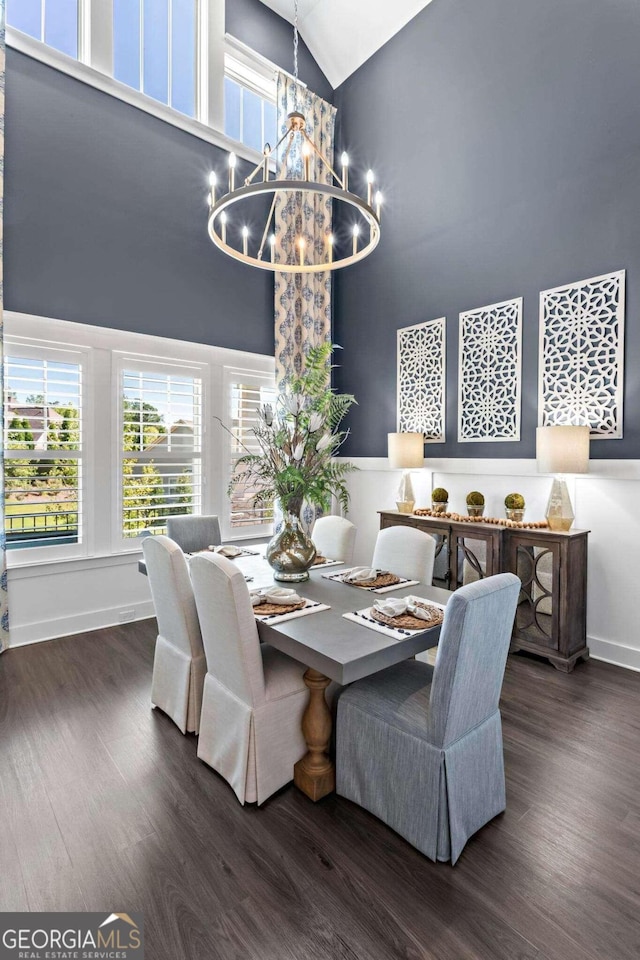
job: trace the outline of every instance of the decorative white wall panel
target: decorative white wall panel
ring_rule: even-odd
[[[520,440],[522,297],[461,313],[459,327],[459,385],[458,408],[458,442],[515,441]]]
[[[623,436],[623,372],[625,271],[624,270],[544,291],[540,295],[539,425],[589,425],[592,439],[618,438]]]
[[[399,432],[424,432],[426,442],[441,442],[445,440],[445,377],[446,328],[445,317],[397,330],[397,428]]]

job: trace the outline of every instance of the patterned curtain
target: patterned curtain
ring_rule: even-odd
[[[275,274],[275,341],[276,383],[280,390],[292,376],[302,371],[306,354],[311,347],[331,339],[331,272],[311,274]],[[304,238],[307,252],[314,251],[314,260],[328,259],[328,239],[332,230],[332,202],[330,198],[319,197],[312,199],[300,191],[277,200],[275,209],[276,261],[293,263],[299,255],[299,239]],[[305,116],[307,133],[319,151],[333,164],[335,108],[290,77],[279,72],[277,79],[278,128],[281,136],[287,127],[287,114],[297,110]],[[287,178],[301,177],[303,161],[298,144],[295,149],[290,151],[287,164]],[[314,154],[310,161],[310,179],[330,183],[331,175]],[[281,164],[286,141],[280,151]]]
[[[4,391],[3,386],[3,344],[2,321],[3,291],[2,279],[3,195],[4,153],[4,115],[5,93],[5,0],[0,0],[0,382],[1,396],[0,411],[3,410]],[[0,462],[0,653],[8,647],[9,639],[9,621],[7,591],[6,547],[4,524],[4,465]],[[0,412],[0,429],[4,436],[4,415]]]

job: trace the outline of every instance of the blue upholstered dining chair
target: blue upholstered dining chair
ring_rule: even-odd
[[[199,515],[177,515],[167,518],[167,536],[179,545],[184,553],[192,553],[202,550],[206,550],[209,545],[219,545],[221,541],[221,536],[218,516],[214,515],[205,516]]]
[[[434,667],[419,661],[409,660],[350,685],[339,698],[337,720],[337,792],[370,811],[432,860],[456,862],[469,837],[506,807],[501,721],[498,705],[521,580],[507,572],[462,587],[448,600]]]

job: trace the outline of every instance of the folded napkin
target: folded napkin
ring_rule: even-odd
[[[228,558],[233,558],[242,554],[243,552],[242,548],[231,544],[216,546],[210,545],[207,549]]]
[[[414,602],[407,599],[397,598],[374,600],[374,607],[378,612],[390,617],[400,616],[404,614],[410,614],[415,617],[427,621],[432,620],[434,616],[430,612],[418,605]]]
[[[252,592],[251,597],[252,605],[257,606],[262,603],[266,602],[279,605],[294,605],[300,603],[302,599],[293,589],[274,587],[267,587]]]
[[[351,582],[355,583],[364,582],[375,580],[379,573],[378,569],[362,566],[352,568],[350,571],[345,573],[342,579],[346,582]]]

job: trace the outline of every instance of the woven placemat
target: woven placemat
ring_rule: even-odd
[[[372,618],[381,623],[394,628],[424,630],[443,622],[443,611],[426,603],[420,603],[415,605],[425,610],[431,615],[429,620],[425,620],[414,616],[408,613],[391,617],[382,613],[373,606],[370,612]]]
[[[390,586],[399,583],[401,578],[391,573],[379,574],[374,580],[354,582],[346,579],[342,582],[348,583],[350,585],[367,589]]]
[[[275,615],[300,610],[304,608],[306,604],[306,600],[302,600],[295,604],[278,604],[266,602],[261,603],[253,608],[255,612],[260,615]]]

